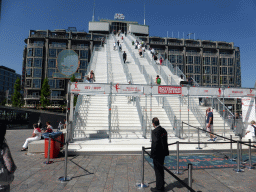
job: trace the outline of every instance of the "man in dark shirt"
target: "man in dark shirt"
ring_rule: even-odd
[[[155,128],[152,132],[152,136],[151,153],[151,157],[153,160],[154,167],[156,178],[156,186],[155,188],[151,188],[151,191],[156,191],[154,192],[160,191],[164,191],[164,168],[163,168],[165,156],[168,156],[169,154],[168,146],[167,141],[167,133],[165,129],[160,126],[159,119],[156,117],[155,116],[152,120],[153,127]]]
[[[125,50],[123,54],[123,58],[124,64],[126,62],[126,58],[127,56],[125,52]]]
[[[206,120],[207,126],[206,125],[207,131],[211,132],[210,134],[210,139],[207,141],[216,141],[217,137],[213,137],[215,136],[212,134],[211,133],[213,133],[213,114],[211,111],[211,108],[208,108],[206,112],[207,114],[206,113],[207,117],[207,122]]]

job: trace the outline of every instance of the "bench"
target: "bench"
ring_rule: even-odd
[[[45,143],[44,139],[42,140],[40,140],[34,141],[28,144],[28,153],[44,153],[45,147]]]

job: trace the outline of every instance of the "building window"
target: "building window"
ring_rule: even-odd
[[[33,61],[33,59],[32,58],[28,58],[27,61],[26,67],[27,66],[28,67],[32,67]]]
[[[183,62],[183,56],[181,55],[177,55],[177,63],[182,64]]]
[[[34,68],[34,72],[33,77],[41,77],[42,75],[42,69]]]
[[[27,56],[30,57],[28,56],[33,56],[33,48],[28,48],[28,51]]]
[[[221,72],[221,75],[227,75],[227,67],[222,67],[220,68]]]
[[[58,55],[58,54],[64,49],[57,49],[57,57]]]
[[[186,73],[193,73],[193,65],[187,65],[186,68]]]
[[[64,81],[62,80],[56,80],[56,88],[62,88],[60,89],[64,88]]]
[[[212,83],[217,84],[218,84],[218,76],[212,76]]]
[[[183,65],[177,65],[177,66],[184,74],[184,69]]]
[[[200,57],[199,56],[195,56],[194,59],[194,64],[200,64],[201,62],[200,61]]]
[[[48,83],[49,83],[50,88],[53,89],[55,88],[55,80],[50,79]]]
[[[233,77],[230,77],[229,80],[229,84],[234,84],[234,82]]]
[[[227,65],[227,58],[221,58],[220,61],[220,65],[225,66]]]
[[[233,66],[233,58],[228,58],[228,66]]]
[[[56,59],[49,59],[48,62],[48,68],[56,68]]]
[[[223,84],[227,84],[228,83],[227,78],[227,76],[223,76]]]
[[[204,65],[210,65],[210,57],[204,57]]]
[[[27,87],[31,87],[31,79],[27,79],[25,85]]]
[[[49,49],[49,56],[52,57],[56,57],[56,49]]]
[[[228,69],[228,75],[233,75],[233,69],[234,68],[230,67]]]
[[[48,78],[52,78],[53,76],[54,71],[55,73],[55,69],[48,69],[48,75],[47,73]]]
[[[176,55],[170,55],[170,63],[176,63]]]
[[[80,69],[87,69],[87,60],[81,60],[80,63]]]
[[[82,58],[86,59],[88,56],[88,51],[86,50],[81,50],[80,53],[80,58]]]
[[[217,58],[215,57],[211,57],[211,64],[213,65],[217,65]]]
[[[41,79],[33,79],[33,88],[41,88]]]
[[[61,91],[52,91],[51,96],[53,97],[57,97],[61,96]]]
[[[212,74],[218,74],[218,68],[216,67],[212,67]]]
[[[201,66],[195,66],[195,73],[199,73],[200,75],[201,71]]]
[[[206,75],[204,76],[203,77],[204,83],[209,84],[211,83],[211,76],[210,75]]]
[[[42,59],[40,58],[35,58],[34,61],[34,67],[42,67]]]
[[[201,75],[195,75],[195,80],[197,83],[201,83]]]
[[[209,66],[204,66],[204,74],[210,74],[211,73],[211,69],[210,71],[211,67]]]
[[[186,57],[187,59],[186,63],[189,64],[193,64],[193,56],[188,56]]]
[[[26,69],[26,77],[32,77],[32,69]]]
[[[43,51],[42,48],[35,48],[35,56],[43,57],[41,56],[43,55],[42,52]]]

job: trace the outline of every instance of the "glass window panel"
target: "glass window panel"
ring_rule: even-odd
[[[41,57],[43,52],[42,48],[35,48],[35,56],[40,56]]]
[[[26,84],[25,82],[26,87],[31,87],[31,79],[26,80]]]
[[[51,95],[54,96],[61,96],[61,91],[52,91]]]
[[[42,73],[42,69],[34,68],[34,72],[33,77],[41,77]]]
[[[64,88],[64,81],[62,80],[56,80],[56,88]]]
[[[47,82],[49,82],[49,85],[51,89],[55,88],[55,80],[53,79],[51,79]]]
[[[211,64],[213,65],[217,65],[217,58],[215,57],[211,57]]]
[[[52,78],[53,76],[54,71],[55,73],[55,69],[48,69],[48,75],[47,73],[48,78]]]
[[[48,68],[56,68],[56,59],[49,59],[48,62]]]
[[[201,73],[201,66],[195,66],[195,73]]]
[[[40,58],[35,58],[34,61],[34,67],[42,67],[42,59]]]
[[[193,65],[187,65],[186,68],[186,73],[193,73]]]
[[[218,74],[218,68],[216,67],[212,67],[212,74]]]
[[[228,58],[228,65],[231,66],[233,65],[233,58]]]
[[[80,60],[80,69],[87,69],[87,60]]]
[[[223,76],[223,84],[227,84],[228,83],[227,80],[227,76]]]
[[[217,84],[218,84],[218,76],[212,76],[212,83]]]
[[[170,63],[176,63],[176,57],[178,56],[174,55],[170,55]]]
[[[32,67],[33,61],[33,59],[32,58],[28,58],[27,61],[26,67],[27,66],[28,67]]]
[[[223,75],[227,75],[227,67],[223,67],[219,68],[221,69],[221,74]]]
[[[177,66],[184,74],[184,69],[183,65],[177,65]]]
[[[183,62],[183,56],[181,55],[177,55],[177,63],[182,64]]]
[[[33,88],[41,88],[41,79],[33,79]]]
[[[80,53],[80,58],[84,58],[84,59],[88,57],[88,51],[86,50],[81,50]]]
[[[32,75],[32,69],[26,69],[26,77],[31,77]]]
[[[197,83],[201,83],[201,75],[195,75],[195,80]]]
[[[228,68],[228,73],[229,75],[233,75],[233,68],[231,67]]]
[[[56,57],[56,49],[49,49],[49,56],[54,57]]]
[[[28,51],[27,56],[33,56],[33,48],[28,48]]]
[[[220,62],[221,60],[220,65],[225,66],[227,65],[227,58],[222,58],[221,57]]]
[[[58,55],[58,54],[64,49],[57,49],[57,57]]]
[[[209,66],[204,66],[204,74],[210,74],[211,72],[211,67]]]
[[[185,63],[189,64],[193,64],[193,56],[187,56],[186,59],[187,57],[187,62]]]
[[[200,57],[199,56],[195,56],[194,59],[194,64],[200,64],[201,62],[200,61]]]
[[[210,57],[204,57],[204,65],[210,65]]]

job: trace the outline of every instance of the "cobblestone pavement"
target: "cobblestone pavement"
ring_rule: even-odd
[[[21,152],[20,150],[25,139],[31,135],[32,130],[8,130],[6,137],[15,162],[18,168],[15,174],[15,179],[11,186],[11,191],[25,192],[40,191],[46,192],[49,191],[67,191],[82,192],[86,191],[91,192],[105,192],[112,191],[117,192],[150,191],[150,187],[155,187],[155,178],[153,168],[147,163],[145,163],[145,181],[149,183],[149,188],[142,190],[136,190],[135,183],[141,180],[141,156],[135,155],[130,155],[126,156],[122,155],[94,156],[81,156],[69,157],[68,166],[68,176],[73,179],[68,182],[62,183],[57,179],[64,175],[64,157],[53,159],[54,163],[47,165],[42,162],[46,161],[43,154],[27,155],[27,152]],[[255,191],[256,187],[256,178],[255,176],[256,170],[251,170],[245,169],[244,173],[236,173],[230,168],[225,168],[221,169],[193,170],[193,189],[200,191],[218,192],[241,191],[245,192]],[[187,191],[187,189],[180,184],[171,176],[165,172],[166,187],[166,191]],[[178,176],[187,183],[187,171],[183,174]]]

